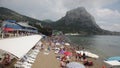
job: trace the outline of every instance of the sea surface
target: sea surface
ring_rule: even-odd
[[[69,37],[70,42],[72,42],[76,44],[78,46],[83,47],[87,50],[99,55],[101,59],[104,59],[108,57],[115,56],[120,56],[120,36],[116,36],[102,35],[94,35],[88,36],[87,34],[87,36],[73,35],[67,35],[68,39]]]

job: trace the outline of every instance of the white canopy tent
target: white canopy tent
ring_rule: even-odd
[[[120,66],[120,62],[115,60],[111,61],[103,61],[106,63],[112,66]]]
[[[13,38],[9,38],[0,40],[0,49],[1,49],[10,53],[14,55],[19,58],[22,58],[34,45],[35,47],[35,45],[42,37],[42,35],[30,35],[32,36],[28,36]]]
[[[103,61],[108,64],[112,67],[116,67],[114,68],[120,67],[120,62],[116,60],[112,60],[114,61]]]

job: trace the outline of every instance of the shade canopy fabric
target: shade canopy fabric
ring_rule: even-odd
[[[70,56],[72,55],[72,53],[67,51],[63,53],[65,54],[63,55]]]
[[[5,28],[2,30],[7,31],[14,31],[14,29],[12,28]]]
[[[115,60],[111,61],[103,61],[106,63],[112,66],[120,66],[120,62]]]
[[[38,41],[42,38],[42,35],[30,35],[32,36],[28,36],[13,38],[9,38],[0,40],[0,49],[1,49],[10,53],[14,55],[19,58],[22,58],[31,48],[35,46]]]
[[[120,61],[120,56],[113,56],[115,57],[111,57],[105,60],[110,61],[116,60]]]
[[[71,62],[66,65],[67,67],[68,68],[85,68],[85,66],[84,65],[77,62]]]
[[[104,62],[112,66],[120,66],[120,56],[116,56],[108,58],[104,61]]]

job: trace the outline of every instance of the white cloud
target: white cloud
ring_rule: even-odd
[[[63,16],[64,16],[66,11],[77,7],[79,6],[83,6],[87,8],[89,10],[100,7],[104,6],[104,5],[113,3],[117,1],[118,0],[0,0],[1,1],[0,4],[1,2],[0,6],[4,6],[14,10],[18,12],[24,14],[22,15],[32,16],[29,14],[32,14],[37,15],[35,16],[39,18],[37,19],[46,19],[46,18],[54,20],[58,19]]]
[[[110,19],[116,19],[120,18],[120,13],[116,10],[104,9],[105,8],[101,9],[97,9],[95,12],[97,17],[98,16],[99,18]]]
[[[64,6],[69,9],[71,9],[75,8],[79,6],[82,6],[88,9],[89,10],[102,7],[106,5],[107,5],[117,2],[119,0],[68,0],[70,1],[66,0],[63,0]]]
[[[110,30],[115,31],[113,30],[118,31],[120,31],[120,12],[116,10],[112,10],[105,8],[98,8],[100,9],[95,9],[94,12],[91,13],[95,16],[96,20],[96,21],[100,26],[100,27],[107,30]]]
[[[101,25],[101,29],[102,28],[106,30],[116,31],[120,32],[120,24],[112,24],[114,25],[108,24],[110,25]]]
[[[77,7],[82,6],[86,8],[88,12],[90,12],[95,18],[97,22],[97,24],[98,24],[103,28],[108,29],[112,28],[112,30],[114,30],[118,31],[119,27],[114,28],[116,23],[118,26],[120,23],[120,12],[116,10],[112,10],[107,8],[103,8],[104,6],[114,4],[112,5],[116,5],[113,3],[115,3],[120,0],[0,0],[0,6],[6,7],[16,11],[16,12],[20,12],[18,13],[29,16],[35,18],[42,20],[42,19],[46,19],[57,20],[64,16],[66,12],[67,11]],[[108,28],[109,27],[111,28]]]

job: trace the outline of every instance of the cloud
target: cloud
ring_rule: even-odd
[[[117,30],[120,28],[112,28],[115,27],[115,24],[119,25],[120,17],[120,12],[117,10],[113,10],[109,9],[109,6],[108,8],[104,8],[104,6],[112,5],[116,5],[114,3],[118,2],[120,0],[0,0],[0,6],[5,7],[6,7],[15,11],[21,14],[35,18],[41,20],[46,19],[57,20],[64,16],[65,16],[66,11],[82,6],[86,8],[88,12],[89,12],[95,17],[96,21],[96,23],[102,27],[102,28],[107,29],[111,29],[107,27],[111,27],[112,29],[110,30],[113,30],[120,31],[120,30]]]
[[[109,5],[118,1],[120,0],[68,0],[70,1],[66,0],[62,0],[64,5],[66,8],[71,9],[75,8],[79,6],[82,6],[88,9],[89,10],[102,7],[106,5]]]
[[[104,8],[100,9],[97,9],[95,12],[97,17],[98,15],[99,19],[111,20],[116,19],[116,20],[120,19],[120,13],[116,10],[111,10],[109,9]]]
[[[116,10],[113,10],[105,8],[98,8],[100,9],[95,9],[92,14],[93,15],[95,16],[96,21],[100,26],[102,28],[108,30],[110,30],[115,31],[113,30],[118,31],[120,31],[120,12]]]
[[[114,25],[108,24],[110,25],[101,25],[101,29],[102,28],[106,30],[116,31],[120,32],[120,24],[112,24]]]
[[[10,0],[12,1],[6,0],[0,0],[1,2],[0,6],[6,7],[16,11],[16,12],[20,12],[19,13],[24,15],[31,16],[32,18],[33,14],[37,19],[43,20],[41,19],[50,19],[55,20],[59,19],[63,16],[64,16],[67,10],[66,9],[63,4],[63,1],[61,0]]]
[[[39,19],[47,19],[45,18],[49,19],[56,20],[60,18],[65,15],[65,12],[71,9],[75,8],[79,6],[83,6],[87,8],[88,10],[92,10],[90,9],[101,7],[107,4],[110,4],[115,2],[118,0],[68,0],[70,1],[66,0],[9,0],[11,1],[7,0],[0,0],[1,2],[0,6],[4,6],[14,10],[24,15],[31,16],[32,16],[31,14],[37,15],[35,16]]]

